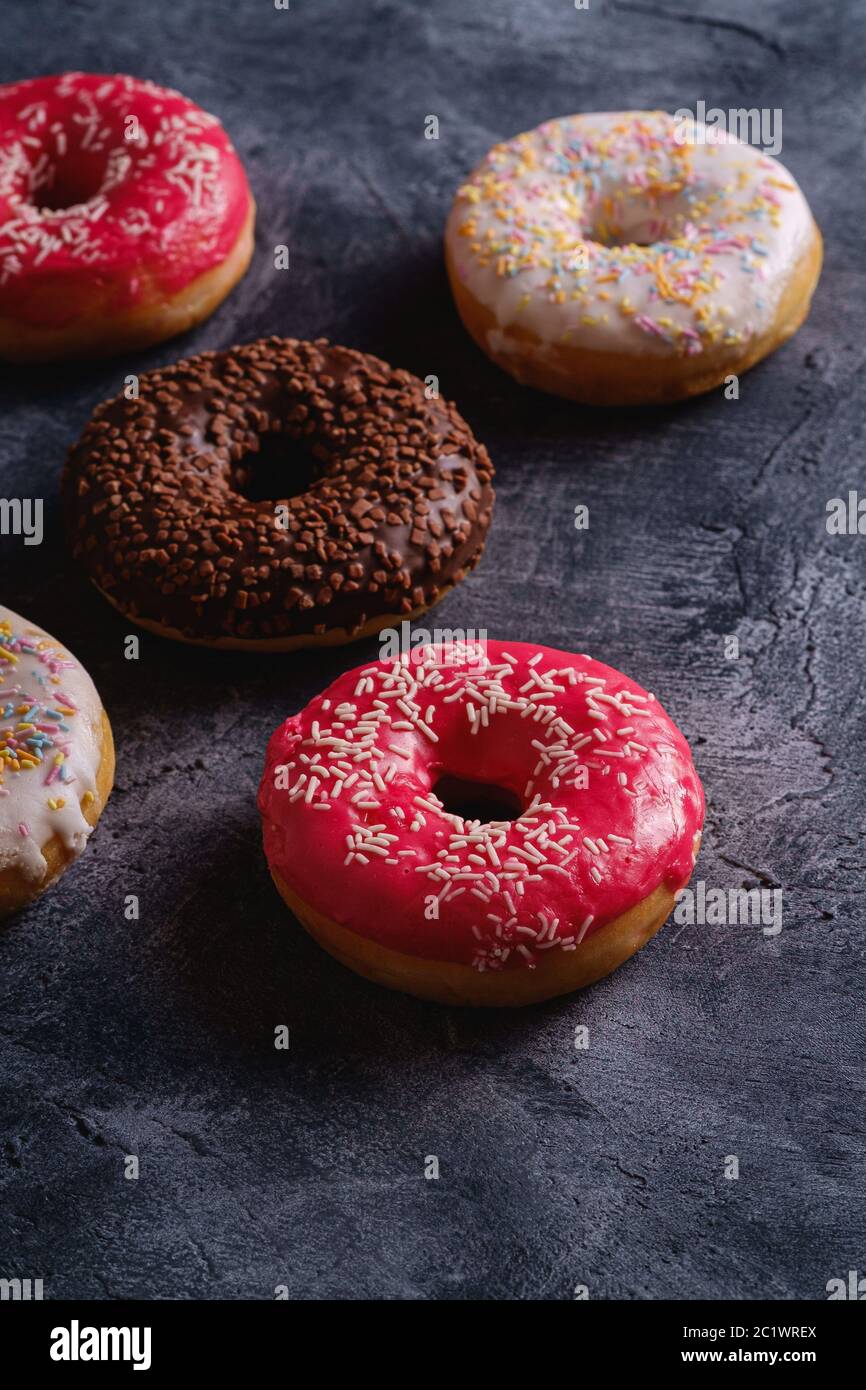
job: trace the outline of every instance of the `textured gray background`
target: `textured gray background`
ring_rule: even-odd
[[[864,111],[862,6],[798,0],[690,4],[593,0],[588,13],[563,0],[365,4],[294,0],[287,14],[265,0],[122,4],[116,0],[4,1],[0,26],[0,82],[68,67],[128,71],[177,86],[223,119],[247,165],[259,207],[257,254],[246,281],[196,334],[126,362],[2,373],[0,460],[4,496],[44,495],[50,525],[42,548],[0,540],[1,598],[70,643],[97,680],[115,728],[120,759],[114,796],[85,857],[41,903],[0,930],[1,1273],[44,1278],[51,1297],[269,1298],[281,1282],[298,1298],[569,1298],[579,1282],[596,1298],[823,1298],[827,1279],[865,1265],[863,1137],[863,655],[866,639],[863,538],[826,535],[825,502],[863,479],[864,280],[861,139]],[[281,906],[263,866],[254,796],[265,740],[276,723],[376,645],[270,659],[195,652],[145,636],[138,665],[122,660],[125,624],[86,586],[63,550],[57,487],[64,452],[98,400],[117,391],[125,372],[271,332],[331,337],[439,379],[488,446],[498,469],[498,503],[485,560],[437,612],[442,623],[594,653],[654,689],[691,739],[710,803],[700,874],[710,886],[781,885],[785,930],[770,941],[755,927],[669,927],[635,960],[586,994],[517,1014],[478,1014],[423,1005],[363,983],[319,952]],[[586,109],[694,106],[782,106],[785,160],[803,184],[826,238],[827,261],[810,320],[789,346],[744,378],[738,403],[716,394],[674,409],[601,414],[518,389],[471,345],[452,310],[440,254],[440,232],[455,185],[492,143],[553,115]],[[292,271],[272,270],[272,246],[290,244]],[[141,895],[141,921],[123,920],[124,894]],[[291,1051],[273,1051],[275,1024],[291,1026]],[[576,503],[590,505],[590,532],[573,530]],[[121,1176],[126,1153],[141,1156],[140,1181]],[[740,1156],[740,1181],[723,1180],[724,1155]],[[590,1052],[574,1051],[575,1024],[590,1026]],[[740,660],[724,660],[723,634],[740,637]],[[439,1155],[441,1180],[423,1180],[426,1154]],[[425,115],[441,119],[440,141],[423,140]]]

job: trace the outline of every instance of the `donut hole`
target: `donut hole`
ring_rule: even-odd
[[[602,200],[589,229],[589,235],[596,243],[608,248],[635,246],[648,247],[680,235],[682,231],[682,211],[675,197],[660,198],[651,197],[618,186],[611,196]]]
[[[649,222],[642,221],[628,227],[620,227],[614,230],[603,223],[592,230],[592,238],[596,243],[609,249],[632,246],[648,247],[666,239],[668,235],[666,225],[660,221]]]
[[[104,159],[85,161],[69,159],[54,166],[46,183],[32,192],[30,201],[42,212],[59,212],[87,203],[101,191],[105,173]]]
[[[624,247],[633,246],[646,247],[654,245],[656,242],[663,239],[663,237],[653,237],[623,236],[622,239],[617,239],[608,237],[604,239],[597,237],[598,243],[609,249],[621,246]]]
[[[247,452],[231,466],[231,487],[248,500],[256,502],[272,501],[276,502],[303,495],[322,474],[322,464],[297,441],[282,433],[268,432],[259,436],[257,447]]]
[[[519,797],[511,791],[498,785],[465,779],[448,774],[442,774],[432,788],[432,792],[442,803],[446,811],[467,821],[480,821],[484,823],[495,821],[510,822],[518,818],[524,809]]]

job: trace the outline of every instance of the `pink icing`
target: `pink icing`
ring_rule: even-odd
[[[704,797],[687,742],[654,698],[620,672],[588,658],[528,644],[493,642],[419,649],[397,661],[378,661],[348,672],[272,734],[258,796],[267,862],[300,897],[341,926],[403,953],[495,969],[533,967],[547,949],[569,950],[662,885],[681,888],[692,873],[694,837],[703,824]],[[501,787],[518,799],[523,812],[513,822],[465,822],[444,812],[432,789],[442,775]]]
[[[133,306],[146,294],[170,297],[225,259],[239,237],[252,202],[244,170],[219,121],[176,92],[133,77],[70,73],[0,86],[0,314],[34,325],[54,328],[84,315],[94,295],[109,290],[117,310]]]

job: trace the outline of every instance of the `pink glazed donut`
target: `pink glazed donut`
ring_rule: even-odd
[[[492,641],[427,646],[347,672],[270,738],[259,797],[266,857],[277,888],[296,916],[325,949],[354,971],[387,986],[439,1002],[481,1006],[524,1005],[577,989],[605,976],[646,943],[664,922],[692,871],[703,825],[704,797],[686,740],[653,697],[621,673],[588,658],[528,644]]]
[[[177,92],[131,76],[70,73],[0,86],[0,358],[13,361],[55,360],[82,354],[103,355],[153,344],[185,331],[208,316],[245,272],[252,252],[255,208],[242,165],[220,123]]]

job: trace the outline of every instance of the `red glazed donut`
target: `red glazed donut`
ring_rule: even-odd
[[[528,644],[493,642],[420,648],[394,662],[379,661],[349,672],[276,731],[269,742],[259,796],[266,857],[278,890],[301,922],[326,949],[356,972],[385,985],[440,1002],[476,1005],[522,1005],[571,991],[606,975],[645,943],[665,921],[693,868],[703,821],[704,797],[687,742],[655,699],[623,674],[590,659]]]
[[[252,250],[254,205],[242,166],[219,121],[176,92],[130,76],[69,73],[0,86],[0,358],[16,361],[52,360],[79,354],[105,354],[153,344],[190,328],[212,312],[246,270]]]

